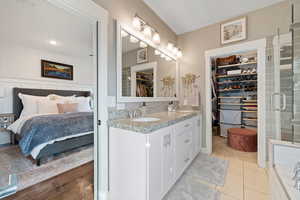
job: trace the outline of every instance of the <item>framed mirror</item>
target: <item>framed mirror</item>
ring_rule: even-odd
[[[156,45],[144,38],[138,33],[133,33],[133,31],[125,28],[118,24],[117,33],[117,78],[118,102],[138,102],[161,101],[172,101],[177,100],[178,90],[178,65],[176,60],[163,53]]]

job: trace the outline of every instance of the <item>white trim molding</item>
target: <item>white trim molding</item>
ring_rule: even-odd
[[[97,4],[91,0],[47,0],[56,6],[65,9],[66,11],[80,16],[87,17],[95,27],[93,31],[93,40],[96,41],[93,46],[94,52],[97,52],[97,56],[94,56],[93,62],[97,68],[97,73],[94,74],[97,81],[97,87],[95,91],[95,101],[98,102],[95,106],[96,111],[94,118],[94,124],[96,128],[94,134],[94,199],[96,200],[105,199],[107,195],[102,195],[108,193],[108,131],[107,122],[108,118],[107,103],[108,94],[107,93],[108,88],[107,79],[107,55],[108,41],[107,37],[108,31],[108,12]],[[101,120],[101,125],[98,125],[98,120]]]
[[[206,138],[206,152],[210,154],[212,153],[212,113],[211,90],[211,83],[210,85],[211,77],[211,61],[213,58],[246,52],[251,51],[257,51],[257,62],[258,84],[258,89],[257,93],[258,99],[258,128],[257,126],[258,134],[258,163],[260,167],[266,167],[266,147],[267,143],[266,138],[266,114],[265,79],[266,57],[266,38],[234,45],[216,49],[206,51],[205,54],[205,92],[205,105],[204,116],[207,117],[202,119],[204,119]]]

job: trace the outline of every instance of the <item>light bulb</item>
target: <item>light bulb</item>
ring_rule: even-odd
[[[150,26],[146,25],[145,26],[143,32],[143,34],[147,37],[151,38],[152,34],[152,31]]]
[[[57,44],[57,41],[53,40],[50,40],[49,43],[50,44],[54,46],[58,45]]]
[[[182,51],[179,50],[177,54],[177,57],[181,58],[183,56]]]
[[[174,47],[173,52],[176,56],[179,50],[177,47]]]
[[[130,36],[130,41],[131,43],[135,43],[139,42],[139,40],[133,36]]]
[[[133,19],[132,24],[135,29],[139,31],[141,30],[141,21],[140,20],[136,15]]]
[[[152,39],[155,44],[159,44],[160,42],[160,35],[156,32],[155,32]]]
[[[174,47],[174,44],[172,43],[168,43],[167,48],[168,50],[172,51]]]
[[[154,51],[155,55],[160,55],[162,53],[160,51],[156,50],[155,49],[155,53]]]
[[[164,55],[166,54],[161,53],[160,57],[163,58],[167,57]]]
[[[140,42],[140,47],[142,48],[146,48],[148,46],[145,42],[141,41]]]
[[[123,38],[128,36],[129,35],[126,31],[122,30],[121,31],[121,37]]]

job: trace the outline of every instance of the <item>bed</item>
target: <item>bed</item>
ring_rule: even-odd
[[[48,157],[73,150],[79,148],[90,145],[93,145],[93,133],[89,134],[79,134],[75,136],[65,137],[60,140],[59,139],[54,142],[50,143],[45,143],[45,145],[41,148],[35,156],[31,156],[38,166],[42,165],[41,164],[41,160]],[[19,119],[23,109],[23,105],[22,101],[19,97],[19,93],[28,95],[41,96],[45,97],[52,94],[67,97],[65,96],[87,97],[91,96],[89,91],[82,91],[60,90],[55,90],[37,89],[17,88],[13,88],[13,112],[17,119]],[[15,133],[14,136],[14,143],[18,144],[22,139],[20,135]],[[89,114],[87,113],[85,114],[93,117],[93,113]],[[90,116],[89,120],[92,120]]]

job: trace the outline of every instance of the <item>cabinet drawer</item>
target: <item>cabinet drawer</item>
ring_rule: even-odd
[[[193,123],[195,119],[193,118],[194,119],[189,119],[179,123],[175,125],[176,130],[181,131],[179,132],[184,131],[185,131],[189,129],[193,128]]]

